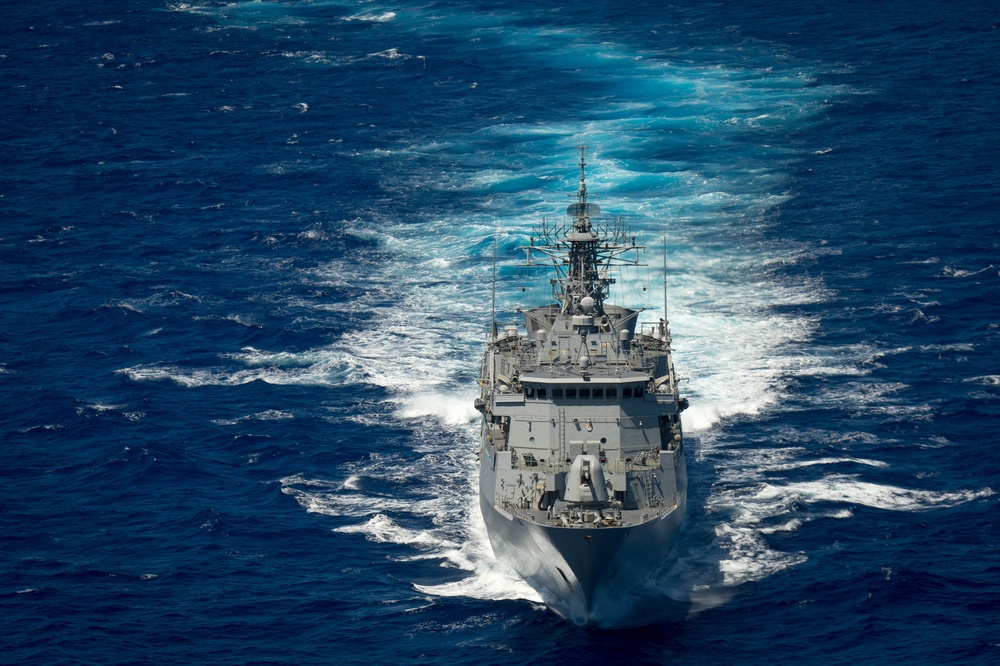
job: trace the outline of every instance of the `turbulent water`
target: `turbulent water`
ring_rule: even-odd
[[[0,383],[3,466],[0,490],[0,660],[11,663],[397,663],[430,664],[619,663],[996,663],[1000,658],[1000,123],[1000,8],[988,2],[655,2],[505,3],[420,0],[76,3],[6,2],[0,32]],[[621,274],[611,300],[671,319],[691,442],[688,522],[648,594],[693,604],[683,622],[635,615],[624,597],[614,627],[579,629],[544,608],[535,593],[492,556],[476,502],[476,376],[490,317],[493,238],[498,247],[497,311],[502,324],[549,297],[548,275],[517,265],[536,222],[560,217],[576,188],[576,145],[588,144],[588,185],[605,214],[621,215],[649,248],[645,264]]]

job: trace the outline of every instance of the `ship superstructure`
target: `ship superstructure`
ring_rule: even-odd
[[[550,264],[557,274],[551,281],[554,304],[519,311],[524,325],[491,326],[480,378],[481,394],[475,405],[482,413],[480,476],[480,504],[495,554],[512,565],[552,608],[583,625],[600,618],[602,604],[615,601],[615,594],[662,565],[681,522],[686,505],[686,466],[680,414],[688,403],[678,395],[667,320],[640,325],[640,310],[608,304],[615,267],[638,264],[641,249],[620,220],[608,220],[588,198],[585,177],[585,148],[580,147],[580,180],[575,202],[568,207],[566,223],[553,225],[543,221],[526,249],[527,265]]]

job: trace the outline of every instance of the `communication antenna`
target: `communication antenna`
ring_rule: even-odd
[[[668,308],[667,279],[667,250],[666,252],[667,245],[666,236],[663,237],[663,265],[664,269],[663,286],[664,308],[664,317],[665,325],[669,325]]]
[[[497,240],[495,231],[493,238],[492,276],[491,316],[491,328],[490,330],[491,340],[495,340],[497,337],[496,312],[496,273],[497,251]]]

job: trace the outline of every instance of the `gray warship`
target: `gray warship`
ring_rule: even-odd
[[[678,394],[668,322],[639,323],[640,308],[631,309],[608,303],[615,268],[639,264],[642,249],[620,219],[602,218],[596,205],[587,201],[585,147],[579,147],[579,187],[565,221],[553,224],[543,220],[526,248],[526,266],[551,265],[556,275],[551,281],[554,304],[516,310],[523,318],[523,329],[515,323],[497,327],[495,314],[483,358],[476,409],[482,413],[479,489],[480,506],[495,556],[511,565],[541,596],[548,607],[580,625],[600,623],[605,607],[622,605],[619,594],[644,580],[665,563],[685,514],[687,484],[684,441],[680,416],[688,402]]]

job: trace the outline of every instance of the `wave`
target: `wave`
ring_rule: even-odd
[[[207,368],[186,368],[169,364],[144,364],[116,370],[136,382],[168,380],[185,387],[216,386],[238,386],[258,381],[278,385],[324,386],[348,386],[363,381],[363,372],[353,359],[335,351],[325,350],[314,350],[304,353],[283,352],[270,354],[254,350],[236,354],[223,355],[252,367],[248,369],[237,370],[223,367]]]
[[[939,491],[909,488],[873,482],[861,475],[838,472],[823,473],[822,467],[866,466],[881,469],[890,467],[886,462],[850,457],[809,458],[808,449],[793,447],[773,450],[740,451],[738,464],[720,477],[720,483],[708,497],[706,510],[723,518],[714,524],[715,546],[727,554],[719,563],[723,586],[732,587],[759,580],[772,574],[808,561],[808,552],[784,552],[768,544],[765,535],[796,531],[807,523],[823,519],[849,519],[854,517],[854,509],[861,506],[894,512],[920,512],[945,509],[987,498],[995,494],[992,488]],[[796,480],[796,473],[813,467],[820,468],[821,477],[807,480]],[[829,509],[830,504],[845,505],[840,508]]]
[[[856,477],[835,475],[817,481],[794,483],[783,486],[764,484],[754,497],[764,503],[772,502],[791,503],[837,502],[895,511],[923,511],[951,507],[992,496],[994,492],[990,487],[978,490],[938,491],[917,490],[877,484],[860,480]]]
[[[988,274],[995,273],[996,269],[994,265],[990,264],[989,266],[976,270],[961,269],[949,267],[947,266],[943,267],[940,274],[944,277],[957,278],[963,278],[976,277]]]
[[[386,11],[378,14],[374,13],[366,13],[353,15],[341,18],[345,21],[356,21],[376,23],[383,23],[391,21],[396,18],[397,14],[392,11]]]
[[[416,530],[400,527],[390,518],[381,513],[379,513],[364,523],[345,526],[336,528],[335,532],[346,533],[360,533],[370,540],[377,542],[416,546],[422,548],[431,548],[438,549],[444,547],[452,548],[458,545],[429,530]]]
[[[967,382],[976,383],[988,386],[1000,386],[1000,375],[981,375],[983,376],[972,377],[963,379],[962,381]]]

